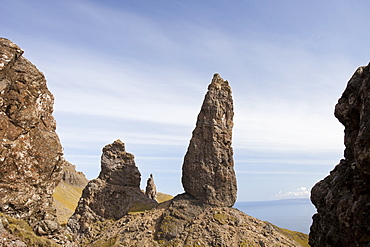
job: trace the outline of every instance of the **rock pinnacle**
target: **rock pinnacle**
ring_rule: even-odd
[[[232,140],[233,114],[234,116],[232,94],[228,81],[222,79],[219,74],[215,74],[210,84],[198,117],[186,155],[185,154],[182,170],[182,183],[185,191],[202,202],[205,203],[218,206],[231,206],[235,203],[237,189],[236,178],[234,170],[233,151],[231,146]]]

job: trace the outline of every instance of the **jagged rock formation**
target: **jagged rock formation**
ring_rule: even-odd
[[[146,195],[151,199],[156,200],[157,195],[157,191],[156,186],[154,182],[154,179],[152,174],[150,174],[150,176],[147,181],[146,191]]]
[[[85,175],[81,172],[76,171],[76,167],[69,162],[65,161],[62,167],[62,180],[55,189],[53,194],[54,204],[56,208],[57,212],[57,216],[59,223],[63,224],[67,223],[68,219],[72,216],[77,206],[79,200],[82,194],[82,191],[88,183],[88,179],[86,179]]]
[[[61,167],[64,162],[62,148],[58,137],[55,132],[56,123],[52,115],[54,98],[47,87],[45,77],[35,66],[22,56],[23,52],[18,46],[6,39],[0,37],[0,199],[1,211],[16,218],[27,220],[36,232],[43,235],[50,234],[59,230],[59,226],[55,214],[55,209],[52,205],[52,193],[62,177]]]
[[[63,163],[62,170],[62,178],[61,182],[63,182],[67,184],[81,188],[84,188],[87,184],[89,180],[86,178],[83,172],[80,172],[76,171],[76,166],[66,161]]]
[[[124,144],[119,140],[104,147],[101,162],[102,168],[99,177],[89,182],[85,189],[74,214],[67,223],[75,236],[67,228],[61,227],[57,221],[52,199],[53,190],[63,177],[62,184],[81,188],[86,182],[81,174],[74,171],[74,167],[63,159],[61,146],[55,131],[56,124],[52,116],[53,96],[47,89],[44,75],[22,56],[22,50],[7,39],[0,39],[0,191],[0,246],[105,246],[113,244],[127,246],[166,246],[198,245],[213,246],[217,245],[232,246],[271,246],[275,245],[290,246],[301,246],[282,234],[277,227],[249,216],[235,209],[227,207],[234,203],[236,188],[231,149],[232,101],[225,101],[221,99],[231,99],[231,92],[226,81],[215,75],[201,113],[198,118],[199,127],[208,131],[193,130],[195,137],[204,137],[204,142],[199,138],[192,139],[186,161],[195,161],[195,157],[200,159],[202,171],[207,180],[197,180],[201,187],[194,187],[191,180],[186,193],[159,205],[155,201],[148,198],[140,189],[140,173],[135,164],[133,155],[126,152]],[[187,184],[187,177],[193,173],[191,165],[184,169],[183,183]],[[206,144],[207,141],[214,143],[199,151],[195,145]],[[200,194],[192,193],[192,189],[206,189]],[[136,215],[126,215],[130,211]],[[208,168],[211,176],[206,174]],[[202,150],[206,153],[201,155]]]
[[[107,219],[119,219],[123,216],[128,213],[131,208],[141,204],[156,206],[157,202],[148,198],[139,188],[140,184],[141,175],[135,164],[133,155],[126,152],[124,143],[118,140],[112,144],[106,145],[103,149],[103,153],[101,159],[101,171],[97,179],[91,180],[85,188],[82,195],[75,212],[69,220],[68,225],[74,233],[80,236],[90,233],[89,225],[94,222],[99,221],[103,221]]]
[[[289,238],[277,227],[267,222],[262,221],[247,215],[234,208],[213,206],[208,204],[204,204],[187,194],[183,194],[176,197],[171,201],[159,205],[156,209],[137,215],[127,215],[116,221],[108,221],[96,223],[91,226],[91,234],[80,241],[80,246],[180,246],[298,246],[303,246]]]
[[[333,246],[337,247],[354,246],[370,246],[370,144],[370,65],[364,67],[360,67],[354,74],[348,83],[347,87],[335,108],[335,115],[338,119],[345,127],[345,138],[344,142],[345,146],[344,157],[345,157],[325,179],[317,183],[313,188],[311,192],[311,200],[317,209],[317,213],[313,217],[313,223],[310,230],[310,237],[309,241],[310,245],[314,247]]]
[[[189,160],[196,162],[195,157],[199,157],[201,161],[202,175],[209,180],[202,180],[199,175],[198,188],[213,186],[213,194],[196,194],[199,198],[187,192],[159,205],[151,210],[132,215],[120,215],[116,217],[117,221],[103,219],[96,222],[92,221],[88,226],[81,225],[81,232],[85,231],[89,234],[80,234],[79,246],[213,246],[302,246],[285,236],[280,229],[270,224],[246,215],[238,210],[228,207],[235,202],[236,184],[233,168],[231,143],[232,111],[231,90],[225,81],[215,74],[201,112],[198,118],[198,123],[187,155]],[[191,165],[186,165],[183,183],[188,184],[186,180],[190,173]],[[69,225],[74,226],[74,215],[69,222]],[[148,180],[149,186],[153,180],[152,175]],[[80,222],[86,222],[86,217],[81,217]],[[199,151],[197,145],[206,145]],[[114,176],[110,172],[106,179]],[[87,197],[83,195],[80,204]],[[202,150],[207,152],[201,157]],[[201,128],[206,128],[203,134]],[[226,189],[226,194],[221,190]],[[203,193],[209,193],[206,189]],[[128,163],[133,163],[133,159]],[[91,181],[86,189],[90,186]]]
[[[201,201],[212,205],[223,206],[231,206],[235,204],[237,188],[236,179],[234,170],[233,151],[231,146],[232,138],[233,116],[233,102],[231,94],[231,89],[227,81],[223,80],[218,74],[215,74],[210,84],[197,120],[196,126],[193,132],[187,152],[185,156],[182,171],[182,183],[185,191]]]

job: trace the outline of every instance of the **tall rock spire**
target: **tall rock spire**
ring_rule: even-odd
[[[193,132],[187,152],[185,156],[182,171],[182,183],[185,191],[189,194],[201,201],[208,204],[220,206],[231,206],[235,203],[237,189],[236,178],[234,170],[233,151],[231,146],[232,140],[233,114],[233,102],[231,89],[227,81],[222,79],[219,74],[215,74],[210,84],[197,120],[196,126]]]

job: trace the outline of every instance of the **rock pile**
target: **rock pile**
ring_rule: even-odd
[[[311,200],[317,209],[317,213],[313,217],[313,223],[310,230],[310,245],[314,247],[331,246],[339,247],[343,246],[370,246],[370,144],[370,65],[358,68],[348,83],[347,87],[335,108],[335,115],[338,119],[345,127],[345,137],[344,142],[345,146],[344,157],[331,173],[323,180],[317,183],[313,188],[311,192]]]
[[[61,167],[64,162],[62,148],[58,137],[55,133],[56,123],[52,115],[54,98],[48,89],[44,75],[30,62],[22,56],[23,52],[18,46],[6,39],[0,37],[0,199],[1,211],[8,215],[28,221],[38,234],[45,235],[58,231],[59,227],[55,214],[55,209],[52,205],[52,193],[62,177]]]
[[[151,199],[156,200],[157,195],[157,191],[156,186],[154,182],[154,179],[152,174],[150,174],[150,176],[147,181],[146,191],[146,195]]]
[[[198,116],[196,126],[193,132],[187,152],[185,156],[182,171],[182,183],[185,191],[202,202],[213,205],[220,206],[231,206],[235,204],[237,189],[236,178],[234,170],[233,151],[231,146],[232,138],[233,117],[234,116],[232,94],[228,81],[224,80],[217,74],[215,74],[209,87],[200,112]]]
[[[140,204],[156,206],[157,202],[147,197],[140,189],[140,183],[141,175],[135,164],[134,155],[126,152],[124,143],[118,140],[112,144],[106,145],[103,149],[103,153],[101,159],[101,171],[97,179],[91,180],[85,188],[79,202],[75,212],[69,220],[68,225],[74,233],[80,236],[84,234],[89,234],[89,225],[94,222],[99,221],[103,221],[107,219],[119,219],[123,216],[128,213],[131,208]]]

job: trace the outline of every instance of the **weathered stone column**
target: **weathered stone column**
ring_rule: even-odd
[[[146,195],[151,199],[156,200],[157,192],[156,186],[154,180],[153,176],[151,173],[150,176],[147,181],[146,191]]]
[[[182,183],[186,192],[201,201],[208,204],[222,206],[231,206],[235,203],[237,189],[236,178],[234,170],[233,151],[231,146],[232,140],[233,114],[234,116],[232,94],[228,81],[224,80],[217,74],[215,74],[210,84],[197,120],[196,126],[193,132],[187,152],[185,156],[182,171]]]

